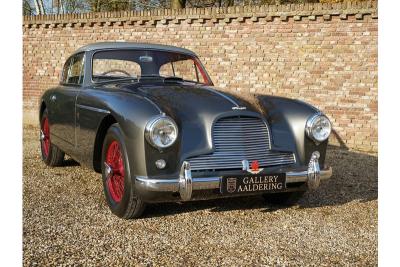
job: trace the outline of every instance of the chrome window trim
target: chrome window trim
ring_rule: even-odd
[[[64,64],[60,82],[60,85],[68,86],[81,87],[83,86],[83,83],[85,79],[85,69],[86,53],[82,52],[80,52],[70,56],[66,61],[66,63]],[[83,54],[82,60],[81,73],[78,83],[69,83],[63,82],[63,80],[65,75],[64,70],[65,64],[70,60],[67,72],[69,73],[71,68],[71,65],[73,61],[72,59],[81,54]]]
[[[206,75],[209,82],[209,84],[201,83],[199,84],[206,86],[213,86],[213,83],[207,71],[202,63],[198,58],[196,55],[188,53],[181,52],[177,52],[166,50],[150,48],[107,48],[103,49],[99,49],[93,50],[91,51],[90,70],[90,81],[91,84],[95,85],[97,84],[93,79],[93,59],[96,53],[110,51],[126,50],[131,51],[147,51],[158,52],[156,51],[174,53],[185,55],[190,57],[193,61],[197,60],[205,72]],[[138,78],[141,76],[137,77]]]

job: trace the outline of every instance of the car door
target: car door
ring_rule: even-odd
[[[64,66],[62,78],[60,85],[57,90],[53,91],[52,95],[50,95],[51,108],[50,121],[51,119],[52,134],[62,141],[65,152],[73,154],[76,144],[76,100],[82,88],[83,80],[84,53],[79,53],[69,58]]]

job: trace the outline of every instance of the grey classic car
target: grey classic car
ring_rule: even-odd
[[[325,157],[331,126],[329,119],[316,108],[301,101],[274,96],[260,95],[244,98],[216,89],[200,60],[192,51],[174,46],[120,42],[90,44],[79,49],[68,58],[64,66],[60,84],[46,91],[40,99],[40,136],[42,160],[49,166],[63,165],[64,154],[102,174],[105,197],[112,212],[121,218],[134,218],[141,215],[147,203],[204,199],[250,195],[263,195],[267,202],[274,204],[294,204],[308,189],[316,189],[322,180],[330,178],[332,174],[331,168],[325,165]]]

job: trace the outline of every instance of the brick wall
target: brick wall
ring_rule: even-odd
[[[304,100],[322,109],[332,120],[336,132],[330,142],[351,148],[372,151],[377,151],[377,58],[378,14],[376,2],[363,2],[359,3],[311,4],[276,6],[215,8],[174,10],[156,10],[149,12],[132,12],[102,13],[25,17],[23,23],[23,93],[25,110],[37,109],[37,98],[47,88],[57,84],[64,61],[76,49],[88,43],[103,41],[123,41],[148,42],[175,45],[193,50],[197,53],[209,72],[216,86],[224,90],[238,91],[245,94],[253,93],[279,95]]]

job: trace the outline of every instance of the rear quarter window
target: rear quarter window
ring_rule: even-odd
[[[68,59],[64,66],[63,70],[62,81],[60,81],[64,84],[73,84],[77,85],[82,84],[83,80],[83,74],[84,58],[84,54],[80,53]]]

